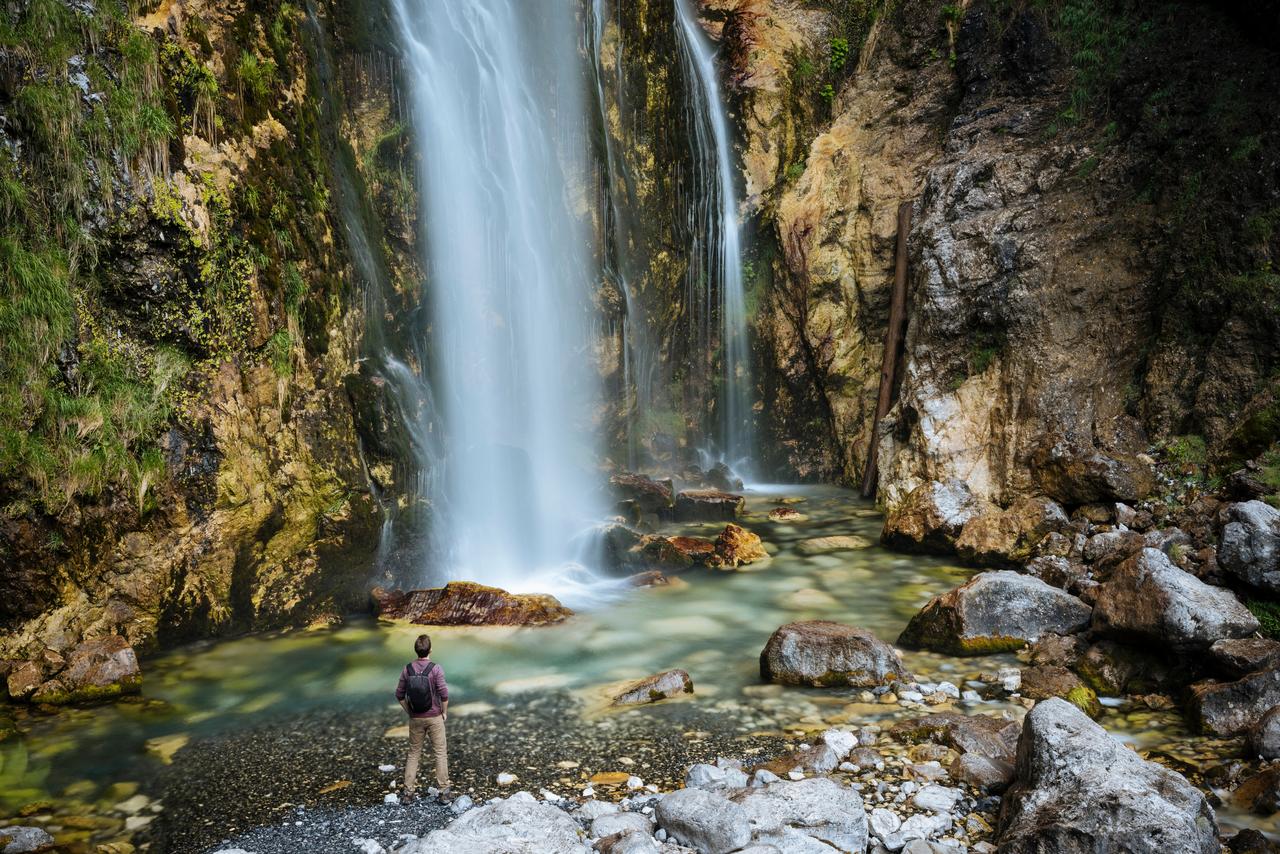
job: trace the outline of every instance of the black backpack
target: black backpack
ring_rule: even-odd
[[[425,712],[437,705],[436,694],[433,683],[430,677],[437,664],[429,661],[425,668],[419,673],[414,670],[412,664],[406,665],[405,677],[406,683],[406,699],[411,713],[420,713]]]

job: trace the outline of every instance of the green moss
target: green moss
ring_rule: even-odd
[[[1280,602],[1266,599],[1246,598],[1244,604],[1260,623],[1263,636],[1271,639],[1280,640]]]
[[[1085,685],[1081,684],[1070,690],[1063,698],[1081,710],[1091,718],[1097,718],[1101,713],[1102,708],[1099,700],[1093,689]]]

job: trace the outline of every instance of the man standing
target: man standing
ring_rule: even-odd
[[[424,633],[415,640],[414,648],[417,658],[408,664],[401,672],[395,695],[400,704],[409,715],[409,749],[405,769],[403,803],[409,803],[416,799],[417,773],[425,737],[429,734],[435,758],[436,785],[440,791],[438,800],[446,805],[454,800],[449,778],[445,726],[448,702],[448,688],[442,668],[430,659],[431,639]]]

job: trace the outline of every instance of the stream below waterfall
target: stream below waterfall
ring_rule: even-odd
[[[863,626],[891,642],[927,599],[962,582],[971,572],[940,559],[891,553],[877,545],[854,551],[807,555],[800,544],[811,537],[854,534],[876,543],[883,517],[851,492],[831,487],[785,487],[751,491],[743,523],[763,536],[773,558],[754,571],[690,570],[673,586],[633,590],[559,625],[542,628],[432,628],[436,659],[446,668],[451,688],[451,750],[455,781],[479,796],[496,795],[495,774],[517,773],[522,787],[577,794],[590,772],[623,768],[665,788],[679,785],[686,763],[723,755],[767,757],[826,724],[864,725],[924,712],[889,704],[858,702],[857,690],[785,688],[760,683],[757,656],[776,627],[798,619],[831,619]],[[142,697],[94,708],[32,714],[19,722],[21,735],[0,743],[0,810],[27,808],[102,817],[81,832],[89,839],[111,838],[129,818],[138,831],[160,833],[159,850],[199,850],[256,825],[279,823],[298,809],[354,806],[380,802],[398,776],[377,766],[403,763],[403,726],[391,690],[420,627],[355,618],[337,627],[202,643],[146,661]],[[1182,769],[1197,768],[1203,740],[1189,735],[1178,713],[1112,707],[1101,721],[1114,733]],[[604,710],[608,686],[676,666],[690,672],[696,691],[691,697],[621,712]],[[903,660],[919,679],[959,684],[1017,662],[1014,655],[962,659],[905,651]],[[960,706],[966,711],[1023,713],[1016,699],[1004,697]],[[766,514],[784,499],[809,518],[801,523],[771,522]],[[153,801],[141,813],[126,817],[119,805],[140,792]],[[674,525],[670,530],[705,534],[720,526]],[[1218,818],[1229,828],[1239,819],[1223,807]]]

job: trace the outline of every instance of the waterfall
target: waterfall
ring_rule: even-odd
[[[687,275],[687,301],[694,308],[699,298],[708,303],[718,293],[718,304],[721,370],[716,398],[718,415],[718,446],[707,455],[713,460],[724,462],[741,475],[750,476],[754,449],[752,418],[752,392],[738,192],[729,121],[721,94],[712,45],[699,25],[690,0],[674,0],[677,43],[686,83],[696,183],[690,205],[690,232],[694,237],[691,266]],[[703,305],[701,317],[712,317],[711,305]],[[705,347],[711,348],[711,337],[707,329]]]
[[[446,551],[436,576],[473,579],[517,590],[553,586],[562,595],[563,569],[574,561],[575,534],[604,516],[592,419],[600,397],[591,334],[591,295],[598,275],[590,259],[586,98],[575,4],[521,0],[468,0],[464,2],[395,1],[411,95],[411,116],[420,151],[421,233],[429,273],[423,289],[430,294],[430,324],[423,327],[446,440],[442,477],[433,499],[433,537]]]

